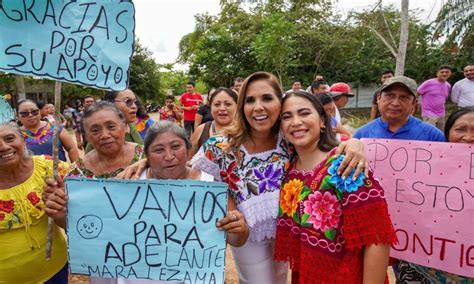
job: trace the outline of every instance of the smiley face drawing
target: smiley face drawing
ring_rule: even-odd
[[[77,223],[77,230],[81,236],[85,239],[93,239],[98,237],[102,230],[103,225],[102,221],[98,216],[92,215],[85,215],[81,217]]]

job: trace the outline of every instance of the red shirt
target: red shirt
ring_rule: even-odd
[[[183,93],[180,98],[180,102],[182,106],[187,107],[198,105],[203,102],[203,99],[200,93],[194,93],[193,94],[189,93]],[[198,109],[193,109],[195,110],[184,110],[184,120],[187,121],[195,121],[195,117],[197,110]]]

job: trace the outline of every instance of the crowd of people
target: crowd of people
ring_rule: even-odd
[[[155,122],[147,114],[137,95],[130,89],[108,93],[98,102],[91,96],[84,97],[78,110],[67,107],[60,122],[54,118],[54,105],[28,100],[17,102],[16,121],[0,125],[0,241],[3,245],[0,257],[0,283],[68,283],[68,273],[66,242],[60,228],[65,228],[68,198],[64,188],[63,177],[165,179],[184,179],[225,182],[229,187],[228,214],[216,224],[218,229],[226,231],[241,283],[287,283],[290,270],[292,283],[388,283],[387,272],[390,248],[397,240],[384,196],[384,189],[374,177],[368,165],[360,138],[377,138],[465,143],[474,144],[474,64],[464,67],[465,78],[451,87],[447,81],[452,69],[444,64],[437,70],[436,77],[418,85],[413,79],[386,71],[381,74],[381,86],[375,94],[369,122],[352,133],[342,126],[340,111],[354,95],[347,83],[339,82],[329,85],[319,73],[305,91],[300,81],[293,82],[291,90],[284,92],[278,79],[271,73],[257,72],[244,79],[236,78],[231,88],[222,87],[209,90],[205,104],[202,95],[197,93],[193,82],[189,82],[178,103],[173,96],[167,96],[163,107],[158,111],[159,121]],[[473,283],[473,279],[400,260],[390,260],[398,283]],[[48,216],[55,219],[53,253],[50,261],[44,260]],[[52,147],[55,128],[59,128],[59,179],[52,179]],[[91,283],[145,283],[121,279],[91,278]],[[449,94],[459,108],[446,119],[445,103]],[[367,194],[368,199],[350,198],[369,191],[378,191],[377,195]],[[420,99],[422,121],[414,116],[418,109]],[[75,130],[75,140],[66,130],[69,125]]]

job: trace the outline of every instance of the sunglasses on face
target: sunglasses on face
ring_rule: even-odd
[[[137,99],[136,99],[126,98],[128,99],[120,100],[115,100],[115,102],[121,102],[125,103],[127,107],[131,107],[133,104],[137,105]]]
[[[35,116],[39,114],[39,109],[35,109],[30,111],[25,111],[19,112],[19,115],[22,117],[27,117],[31,114],[33,116]]]

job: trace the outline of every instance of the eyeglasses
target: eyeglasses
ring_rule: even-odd
[[[120,100],[115,100],[115,102],[121,102],[125,103],[127,107],[131,107],[133,104],[137,105],[137,101],[139,100],[135,99],[127,98],[128,99]]]
[[[19,112],[19,115],[22,117],[27,117],[31,114],[33,116],[35,116],[39,114],[39,109],[35,109],[30,111],[25,111]]]

